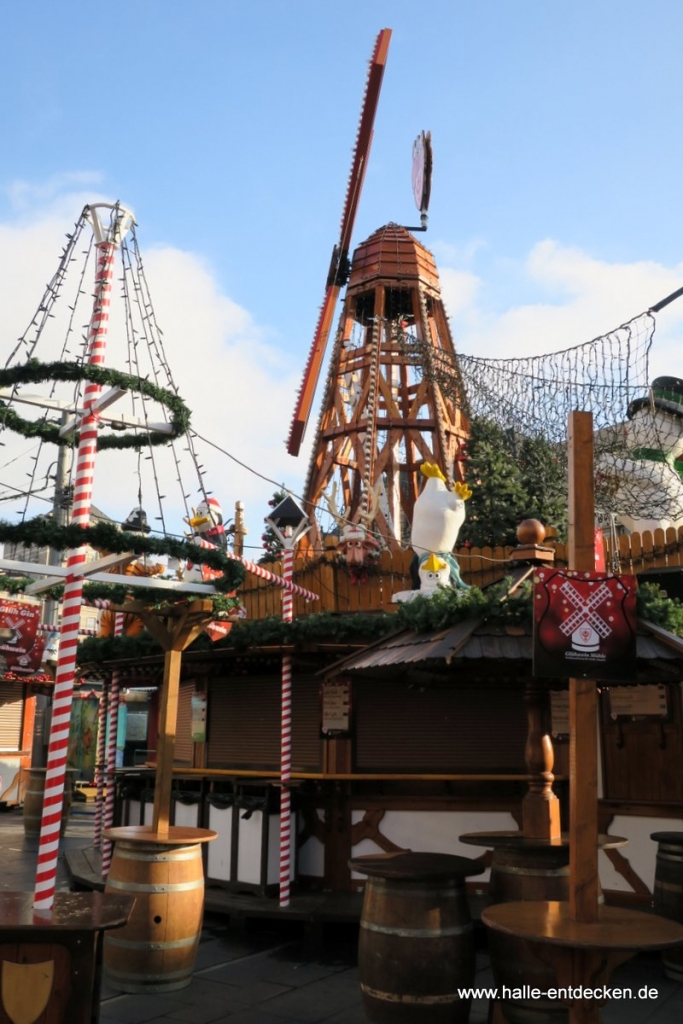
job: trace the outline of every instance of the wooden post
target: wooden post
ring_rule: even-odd
[[[570,679],[570,887],[569,910],[572,919],[585,923],[598,921],[597,780],[597,688],[594,680]],[[595,568],[594,538],[593,422],[591,413],[575,411],[570,414],[568,431],[569,569],[592,572]]]
[[[561,835],[560,803],[552,788],[553,776],[554,753],[549,727],[549,693],[546,687],[530,680],[525,686],[524,699],[527,712],[528,731],[525,752],[525,761],[528,772],[528,790],[522,802],[522,831],[526,837],[539,839],[559,839]]]
[[[168,834],[170,826],[170,808],[177,715],[182,652],[204,629],[212,617],[212,601],[196,600],[187,607],[156,611],[141,603],[129,602],[121,609],[140,615],[149,631],[165,650],[164,676],[160,698],[160,718],[157,749],[157,767],[154,798],[153,829],[155,833]]]
[[[155,785],[153,819],[152,825],[155,832],[167,832],[170,824],[170,808],[175,740],[177,720],[179,686],[182,652],[172,649],[165,652],[164,673],[161,695],[156,777]]]

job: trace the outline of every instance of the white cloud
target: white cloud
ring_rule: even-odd
[[[65,201],[70,203],[76,189],[88,187],[93,189],[101,184],[103,177],[102,173],[89,171],[67,172],[55,175],[46,180],[35,182],[16,180],[10,183],[5,190],[12,208],[16,213],[27,212],[33,216],[47,204],[61,203]],[[92,192],[89,197],[89,201],[93,201]]]
[[[471,273],[440,268],[445,303],[452,317],[459,348],[463,352],[497,358],[548,353],[577,345],[610,331],[676,290],[683,281],[683,265],[668,267],[653,262],[611,263],[597,259],[578,249],[564,246],[552,239],[538,242],[523,260],[504,268],[505,277],[517,277],[525,295],[533,295],[535,299],[494,312],[480,299],[482,288],[474,286]],[[683,298],[657,315],[657,330],[651,356],[651,375],[666,374],[683,376],[683,353],[680,342],[683,331]],[[486,294],[493,292],[489,283]]]

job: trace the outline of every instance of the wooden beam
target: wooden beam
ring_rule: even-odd
[[[570,916],[581,923],[598,921],[598,869],[597,778],[598,763],[597,738],[597,688],[594,680],[570,679]],[[594,483],[592,414],[575,411],[570,414],[568,434],[568,476],[569,518],[568,547],[569,567],[575,570],[592,572],[595,568],[594,545]]]
[[[84,563],[83,567],[79,569],[77,575],[93,581],[114,584],[122,584],[129,588],[145,588],[182,593],[200,594],[207,596],[217,593],[215,587],[210,584],[191,583],[183,580],[163,579],[156,577],[140,577],[94,571],[90,566],[97,563]],[[55,585],[74,572],[62,566],[47,566],[34,563],[0,558],[0,569],[8,569],[15,572],[29,573],[35,575],[41,574],[41,582],[52,577],[52,581],[49,586]]]
[[[85,578],[92,576],[95,572],[108,571],[114,567],[123,566],[127,565],[135,559],[136,555],[132,552],[120,554],[112,554],[85,564],[80,574]],[[33,595],[49,589],[55,585],[54,579],[48,578],[36,581],[25,588],[24,594],[29,595]]]
[[[153,832],[168,833],[170,825],[170,809],[174,751],[177,719],[179,686],[182,654],[180,650],[166,650],[163,681],[160,699],[160,719],[158,739],[156,776],[154,793]]]
[[[149,611],[142,615],[147,627],[165,648],[164,674],[160,698],[160,716],[157,749],[157,767],[154,798],[153,827],[155,832],[167,833],[170,826],[170,812],[173,765],[177,720],[182,651],[206,626],[211,619],[212,609],[210,602],[197,602],[198,607],[173,610],[166,615]]]

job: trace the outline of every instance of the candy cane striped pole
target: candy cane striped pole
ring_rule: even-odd
[[[289,906],[290,900],[291,854],[291,796],[292,710],[292,663],[290,654],[282,657],[281,698],[281,753],[280,757],[281,783],[280,826],[280,864],[279,905],[283,907]],[[293,595],[291,590],[283,588],[282,617],[284,622],[293,622]],[[283,575],[285,581],[291,581],[293,574],[293,546],[285,546],[283,554]]]
[[[52,717],[35,884],[34,907],[36,911],[52,910],[56,883],[59,836],[66,771],[66,766],[83,582],[79,572],[85,561],[87,548],[83,546],[68,552],[66,566],[69,571],[65,583],[60,631],[59,658],[55,680]],[[83,396],[84,415],[81,421],[76,464],[72,522],[83,527],[88,526],[91,508],[98,427],[98,417],[91,410],[101,391],[101,385],[88,381]],[[103,365],[105,353],[116,244],[108,238],[96,244],[97,261],[93,310],[88,333],[88,361],[90,365]],[[92,227],[101,235],[96,210]],[[120,215],[115,228],[120,229]]]
[[[296,584],[291,580],[273,573],[259,565],[227,551],[222,551],[227,557],[243,564],[248,571],[259,577],[274,583],[290,593],[301,596],[308,601],[319,600],[319,595]],[[204,549],[215,548],[217,546],[198,537],[192,537],[192,543]]]
[[[104,814],[104,830],[112,828],[114,823],[115,780],[118,724],[118,716],[120,700],[120,671],[116,668],[112,673],[110,690],[106,769],[106,778],[107,784]],[[112,850],[113,843],[108,838],[102,841],[101,876],[106,879],[111,864]],[[122,636],[124,623],[124,614],[117,611],[115,615],[114,636]]]
[[[96,752],[96,773],[95,777],[96,795],[94,833],[94,848],[99,850],[102,840],[103,802],[104,787],[106,768],[105,760],[108,698],[109,694],[109,682],[105,676],[99,705],[97,743]]]

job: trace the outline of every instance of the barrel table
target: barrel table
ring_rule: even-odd
[[[465,844],[493,848],[489,889],[489,904],[499,904],[522,900],[562,901],[569,899],[569,837],[566,832],[553,839],[541,839],[527,836],[521,832],[513,830],[464,834],[459,839]],[[500,931],[490,931],[488,937],[492,971],[499,991],[514,993],[501,999],[505,1020],[510,1024],[566,1024],[568,1009],[560,1002],[541,998],[532,1000],[524,994],[533,988],[543,990],[554,985],[554,975],[551,968],[540,960],[524,940]],[[599,849],[615,848],[627,844],[626,838],[603,834],[598,837]]]
[[[104,836],[116,843],[104,892],[134,895],[137,901],[129,922],[116,936],[107,936],[104,945],[104,966],[107,979],[113,987],[128,993],[164,993],[184,988],[190,983],[200,940],[204,902],[204,878],[202,844],[216,838],[216,832],[207,829],[173,826],[163,832],[154,830],[152,826],[129,826],[105,830]]]
[[[105,931],[124,927],[134,903],[132,897],[97,893],[74,893],[58,891],[51,911],[38,914],[33,911],[33,892],[0,892],[0,1020],[18,1024],[47,1021],[51,1024],[91,1024],[99,1020],[102,948],[102,937]]]
[[[656,832],[651,835],[651,839],[658,843],[654,888],[654,909],[658,915],[683,923],[683,832]],[[662,956],[665,974],[674,981],[683,982],[683,945],[673,948],[664,950]]]
[[[567,1004],[569,1024],[601,1024],[600,1006],[606,1001],[599,996],[609,984],[613,970],[641,951],[675,946],[683,941],[683,925],[654,915],[618,907],[599,906],[597,922],[580,922],[571,918],[568,901],[526,901],[501,904],[486,908],[482,913],[482,920],[488,929],[528,941],[537,957],[551,966],[555,978],[553,986],[559,990],[557,999]]]
[[[408,851],[359,857],[348,862],[352,869],[367,876],[360,927],[359,948],[359,976],[364,1010],[371,1024],[467,1024],[472,999],[461,998],[458,990],[472,985],[475,972],[475,955],[472,925],[465,889],[465,877],[481,874],[485,867],[477,861],[446,854]]]
[[[47,768],[33,768],[25,769],[27,775],[26,786],[24,793],[23,822],[25,835],[31,838],[35,838],[40,836],[46,774]],[[72,804],[74,778],[78,773],[76,769],[66,769],[60,835],[64,835],[68,822]]]

